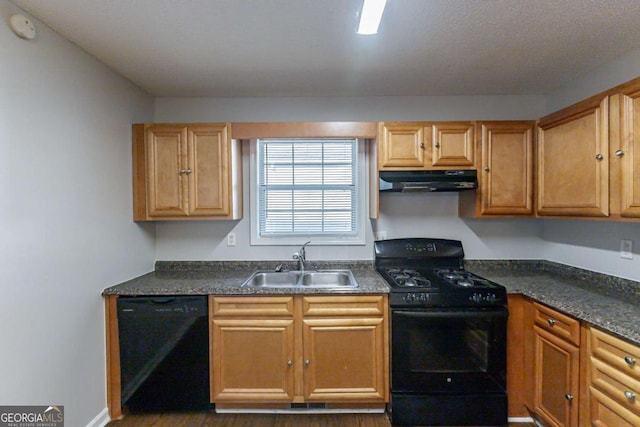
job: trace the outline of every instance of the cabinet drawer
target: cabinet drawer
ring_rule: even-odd
[[[294,313],[294,300],[293,296],[263,297],[237,296],[231,296],[227,297],[212,297],[212,314],[215,316],[254,316],[277,317],[292,317]]]
[[[628,410],[616,400],[592,386],[590,388],[590,400],[589,404],[590,410],[591,425],[602,427],[634,427],[640,425],[640,417],[636,412]]]
[[[606,394],[614,400],[621,406],[640,416],[640,381],[637,380],[625,374],[613,367],[595,358],[592,358],[591,379],[591,386],[597,388]]]
[[[580,321],[569,316],[565,315],[538,303],[534,303],[534,314],[535,324],[557,336],[566,340],[569,342],[579,346],[580,342]]]
[[[387,306],[386,297],[382,295],[366,295],[364,296],[315,296],[303,297],[303,316],[383,316]]]
[[[592,357],[600,360],[614,367],[619,371],[633,378],[640,382],[640,347],[634,345],[626,341],[594,328],[590,328],[591,349]]]

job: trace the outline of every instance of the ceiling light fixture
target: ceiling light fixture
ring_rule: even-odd
[[[357,32],[358,34],[367,35],[377,34],[384,9],[386,4],[386,0],[364,0],[363,7],[360,16],[359,26]]]

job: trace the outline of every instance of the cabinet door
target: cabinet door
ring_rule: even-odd
[[[214,318],[212,325],[212,402],[232,401],[237,402],[280,402],[293,400],[294,386],[294,371],[293,367],[294,349],[294,319],[228,319]]]
[[[305,401],[361,401],[382,402],[386,401],[384,326],[383,318],[316,318],[303,320],[304,397]]]
[[[187,215],[188,204],[186,193],[188,189],[186,177],[187,165],[187,135],[186,126],[152,125],[146,131],[147,194],[147,214],[151,217],[178,217]]]
[[[608,123],[609,106],[607,96],[603,99],[591,99],[541,119],[538,126],[538,215],[607,216],[609,212],[609,185],[608,150],[609,146]]]
[[[188,159],[189,215],[196,216],[213,216],[217,215],[224,216],[230,214],[229,191],[229,177],[230,157],[227,130],[226,125],[203,125],[201,126],[189,126],[188,131],[188,149],[189,155]]]
[[[432,125],[432,166],[457,166],[468,167],[474,165],[474,127],[473,123],[467,122],[454,122],[450,123],[437,123]]]
[[[535,325],[535,384],[534,411],[549,425],[555,427],[578,426],[579,363],[579,348],[547,332]]]
[[[400,168],[404,167],[417,168],[423,168],[424,164],[424,137],[423,124],[419,123],[385,123],[382,127],[381,131],[382,135],[379,142],[379,150],[378,154],[379,160],[379,169],[388,168]]]
[[[620,180],[620,214],[624,217],[640,217],[640,88],[633,87],[621,95],[620,122],[620,137],[617,141],[618,145],[614,151],[612,161],[618,163]]]
[[[533,122],[522,123],[512,122],[487,122],[481,124],[481,140],[482,168],[480,178],[481,204],[481,214],[508,214],[529,215],[533,214]]]

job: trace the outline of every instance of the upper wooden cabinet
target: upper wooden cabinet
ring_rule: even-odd
[[[470,167],[474,166],[475,155],[474,138],[474,125],[470,122],[449,122],[445,123],[435,123],[426,127],[432,130],[426,135],[431,137],[429,144],[432,148],[432,166],[438,166],[449,167],[453,166],[458,167]]]
[[[474,126],[472,122],[386,122],[380,124],[378,143],[378,170],[459,169],[472,169],[475,165],[474,132]]]
[[[620,88],[619,92],[611,97],[611,140],[610,144],[611,174],[611,214],[618,214],[622,217],[640,217],[640,82],[633,82]]]
[[[478,174],[479,184],[479,189],[474,192],[466,191],[459,194],[459,212],[461,216],[489,217],[502,216],[532,216],[534,212],[533,172],[534,164],[533,139],[534,121],[505,121],[503,122],[477,122],[475,132],[477,140],[476,145],[481,161]]]
[[[542,215],[583,216],[607,216],[609,212],[609,98],[605,96],[592,98],[541,119],[538,125],[538,185],[537,214]]]
[[[135,124],[133,128],[134,206],[134,221],[184,219],[236,219],[241,217],[241,164],[239,142],[230,139],[228,125],[224,124]]]

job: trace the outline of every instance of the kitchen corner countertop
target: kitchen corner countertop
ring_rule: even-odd
[[[308,262],[308,270],[321,269],[351,269],[359,287],[342,290],[329,290],[317,288],[264,288],[240,287],[256,270],[274,271],[278,264],[283,264],[286,269],[295,269],[295,263],[272,261],[189,261],[180,262],[158,261],[154,271],[103,290],[103,295],[137,296],[148,295],[234,295],[326,294],[338,295],[347,294],[385,294],[389,292],[389,287],[382,277],[374,270],[373,261],[335,262]]]
[[[477,274],[504,286],[509,294],[521,294],[588,323],[640,345],[640,283],[546,261],[465,261],[465,268]]]

